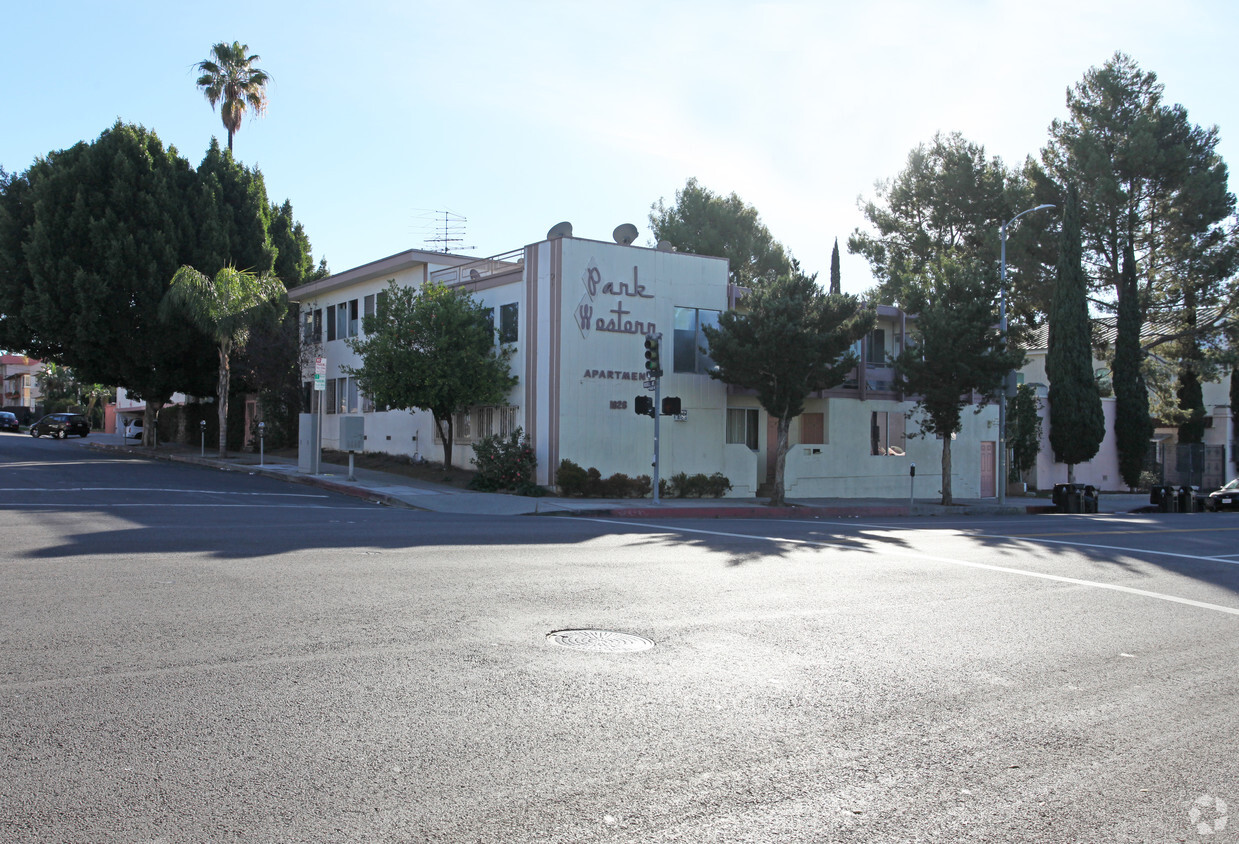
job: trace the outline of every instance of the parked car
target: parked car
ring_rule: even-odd
[[[1208,510],[1239,509],[1239,477],[1231,481],[1221,488],[1210,493],[1208,497]]]
[[[0,431],[20,432],[20,425],[16,415],[11,412],[4,411],[0,411]]]
[[[62,439],[71,434],[86,437],[91,429],[84,415],[71,413],[54,413],[44,417],[30,427],[30,434],[37,439],[41,435],[47,435]]]
[[[124,438],[142,439],[144,423],[142,417],[127,420],[124,425]]]

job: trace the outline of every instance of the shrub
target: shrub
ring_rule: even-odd
[[[569,497],[645,498],[651,494],[652,482],[650,475],[631,477],[623,473],[616,473],[604,479],[596,468],[585,469],[570,460],[564,459],[560,463],[556,476],[556,483],[562,496]],[[719,472],[712,475],[677,473],[670,479],[660,479],[659,489],[661,497],[720,497],[732,488],[730,481]]]
[[[512,490],[521,495],[539,495],[545,493],[535,482],[536,459],[529,439],[522,437],[522,429],[518,428],[505,438],[494,435],[486,437],[473,444],[474,455],[473,462],[477,468],[477,473],[470,483],[470,488],[485,491]]]
[[[556,483],[562,495],[566,497],[585,496],[587,486],[588,476],[584,468],[567,459],[562,459],[556,473]]]

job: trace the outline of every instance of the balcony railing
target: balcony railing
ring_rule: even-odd
[[[512,270],[523,265],[525,251],[521,248],[453,267],[440,269],[430,273],[431,281],[439,284],[452,285],[470,281],[475,281]]]

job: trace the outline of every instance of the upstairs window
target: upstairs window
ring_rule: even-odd
[[[705,309],[676,307],[675,312],[672,354],[673,372],[706,374],[716,367],[706,352],[702,352],[700,348],[709,348],[703,330],[705,326],[717,328],[720,311]],[[665,360],[666,348],[664,335],[663,355]]]
[[[500,306],[499,313],[499,343],[514,343],[518,341],[519,331],[518,327],[519,317],[519,303],[511,303]]]
[[[871,417],[871,456],[905,456],[906,450],[905,414],[901,412],[872,412]]]

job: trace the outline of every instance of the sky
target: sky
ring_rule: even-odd
[[[196,166],[215,136],[227,143],[221,120],[195,85],[197,65],[219,41],[246,43],[272,78],[266,115],[246,119],[234,142],[237,159],[262,171],[271,201],[290,200],[319,257],[336,273],[411,248],[431,248],[444,212],[466,219],[452,227],[453,252],[484,258],[539,241],[555,223],[570,221],[577,237],[609,241],[618,224],[636,224],[641,245],[651,245],[650,204],[673,199],[691,176],[718,194],[738,193],[807,270],[828,278],[832,244],[841,243],[843,291],[860,294],[874,284],[866,262],[846,252],[847,235],[866,225],[858,203],[875,196],[875,184],[898,175],[913,148],[954,130],[1012,166],[1043,148],[1051,121],[1066,117],[1065,94],[1088,71],[1122,50],[1163,83],[1165,101],[1184,105],[1193,123],[1220,127],[1219,153],[1232,167],[1239,158],[1239,99],[1233,95],[1233,45],[1239,38],[1239,5],[1225,0],[1097,0],[885,2],[589,2],[387,2],[383,0],[183,3],[48,1],[6,4],[0,16],[7,34],[0,55],[5,117],[0,125],[0,167],[19,173],[50,152],[93,139],[118,120],[144,125]]]

